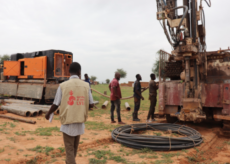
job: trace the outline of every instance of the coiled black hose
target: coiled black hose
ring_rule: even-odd
[[[138,124],[134,124],[122,126],[117,128],[112,131],[112,139],[128,147],[134,148],[136,149],[149,148],[155,151],[160,151],[175,150],[186,149],[194,147],[200,145],[203,141],[201,134],[197,131],[196,130],[186,126],[176,124],[162,123],[142,123]],[[182,135],[185,137],[173,137],[148,135],[132,134],[131,133],[135,131],[142,131],[145,130],[150,130],[169,131],[173,133],[177,133]]]

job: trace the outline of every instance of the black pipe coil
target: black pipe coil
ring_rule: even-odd
[[[112,136],[113,140],[117,141],[125,146],[137,149],[148,148],[149,148],[155,151],[159,151],[178,150],[191,148],[200,145],[203,141],[202,137],[200,133],[194,129],[186,126],[176,124],[162,123],[142,123],[138,124],[134,124],[122,126],[117,128],[112,131]],[[142,131],[145,130],[153,130],[166,131],[170,131],[170,133],[175,133],[183,135],[183,137],[173,137],[148,135],[132,134],[135,131]]]

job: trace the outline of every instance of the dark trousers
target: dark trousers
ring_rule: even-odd
[[[121,122],[120,111],[120,103],[121,105],[120,99],[116,99],[118,100],[111,101],[111,121],[114,121],[114,111],[116,107],[117,116],[118,120],[118,122]]]
[[[72,137],[74,136],[70,136],[64,133],[63,132],[64,146],[65,144],[66,158],[66,164],[76,164],[75,157],[76,159],[77,151],[80,139],[80,135],[76,136]]]
[[[157,99],[156,101],[156,96],[151,96],[149,97],[150,103],[150,107],[149,112],[147,118],[149,120],[151,116],[151,119],[154,119],[154,115],[156,103]]]
[[[139,111],[140,107],[141,99],[134,97],[134,103],[135,105],[134,109],[134,113],[137,113]]]

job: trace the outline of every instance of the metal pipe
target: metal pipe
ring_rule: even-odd
[[[189,97],[190,89],[190,58],[191,57],[187,56],[185,58],[185,96],[184,94],[185,98],[187,98]]]
[[[196,1],[194,1],[196,0],[192,1],[192,31],[193,43],[197,42],[196,41],[196,23],[197,25],[196,16]]]
[[[160,51],[159,58],[159,81],[161,84],[161,55],[162,51]]]
[[[130,106],[128,102],[125,102],[125,104],[126,110],[130,111],[131,107],[130,109]]]
[[[27,104],[22,106],[22,104],[8,104],[8,106],[16,108],[18,107],[23,108],[30,111],[31,112],[31,116],[33,117],[42,115],[43,113],[43,109],[44,109],[46,108],[40,109],[42,108],[36,107],[38,106],[27,105]],[[48,109],[47,107],[46,110],[47,109]]]
[[[0,113],[0,117],[9,119],[14,120],[16,120],[27,123],[36,124],[36,121],[23,119],[22,118],[18,118],[5,115],[1,114]]]
[[[106,108],[109,103],[109,101],[105,101],[102,106],[102,109],[106,109]]]
[[[34,104],[34,101],[24,100],[8,99],[4,99],[4,102],[9,103],[15,103],[28,104]]]
[[[1,108],[2,110],[6,110],[7,112],[16,114],[22,116],[27,117],[31,116],[31,112],[35,112],[32,110],[31,111],[24,108],[16,107],[14,107],[2,105]]]
[[[194,61],[194,77],[195,85],[195,89],[197,89],[198,82],[197,78],[198,79],[197,67],[197,63],[195,58]]]
[[[192,29],[191,16],[191,0],[189,2],[189,15],[190,29],[190,36],[192,39]]]

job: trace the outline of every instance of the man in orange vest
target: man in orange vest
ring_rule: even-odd
[[[54,112],[59,108],[61,125],[60,131],[63,132],[63,136],[66,153],[66,164],[76,164],[75,158],[77,154],[77,151],[80,139],[80,135],[84,134],[85,127],[84,123],[87,119],[88,115],[88,109],[93,107],[93,100],[89,85],[89,83],[80,80],[81,74],[81,68],[80,63],[74,62],[70,65],[69,71],[71,76],[68,81],[61,83],[57,91],[53,104],[48,112],[45,117],[48,121],[50,119],[50,115]]]

